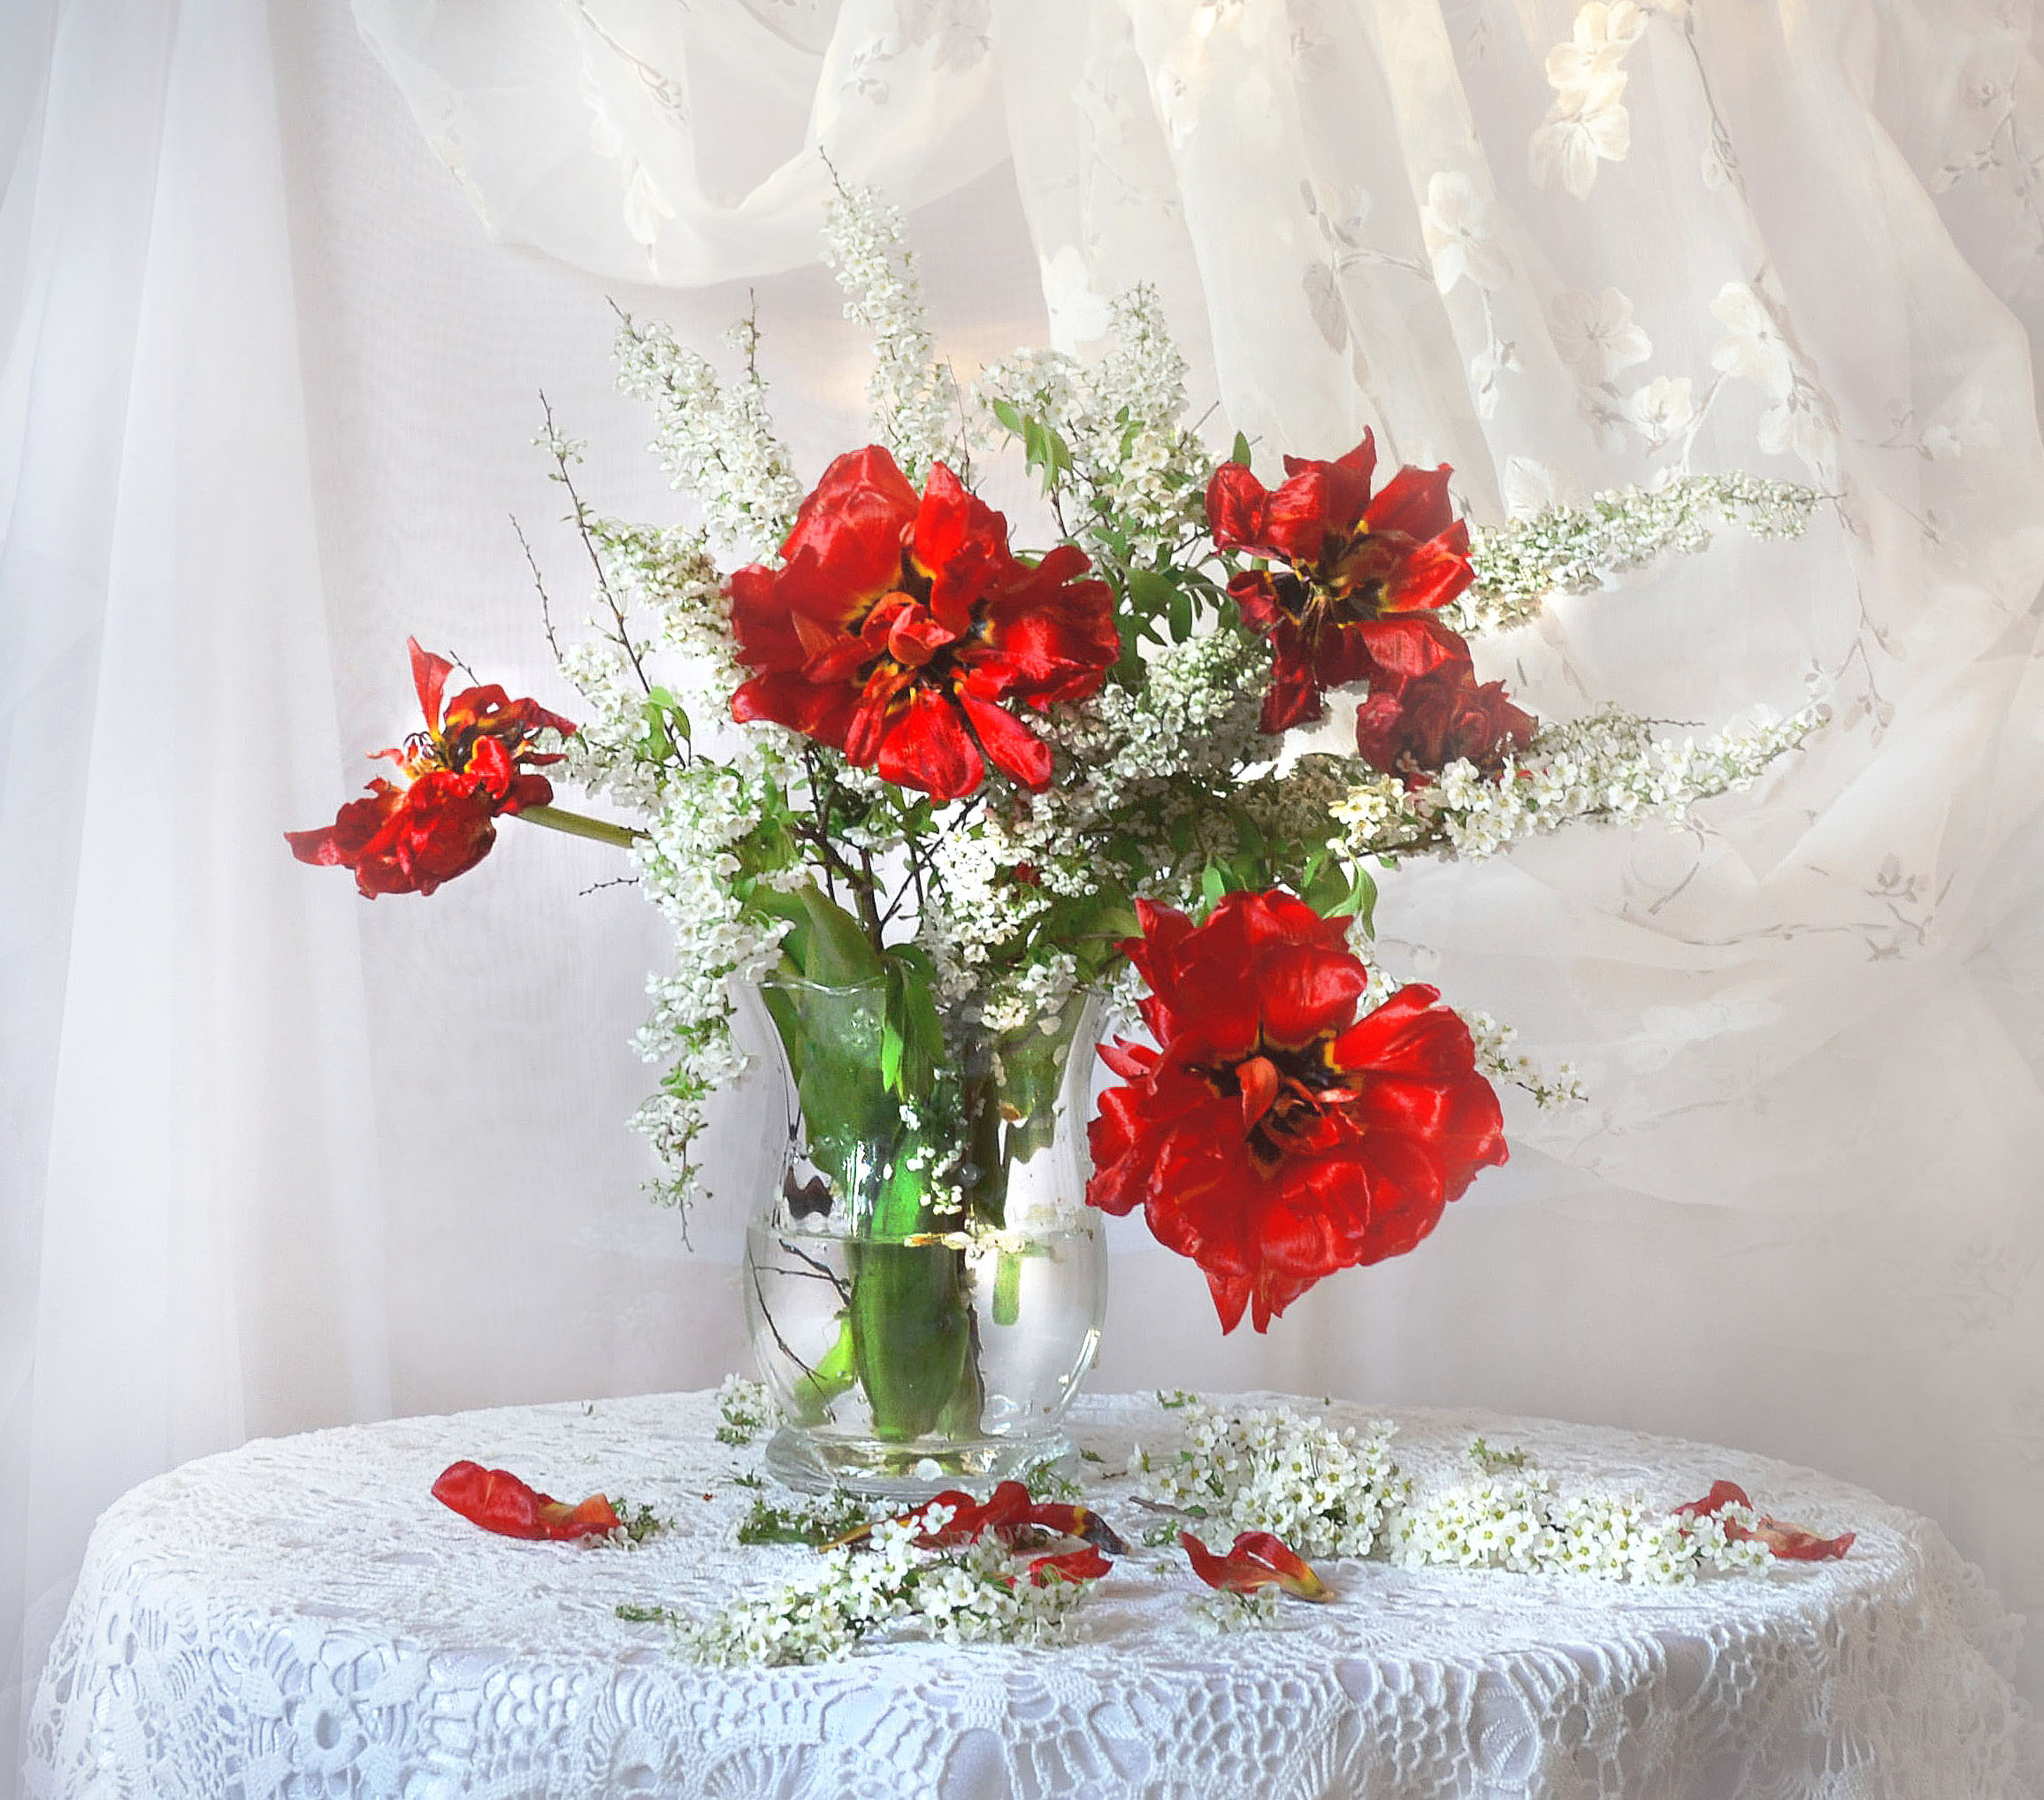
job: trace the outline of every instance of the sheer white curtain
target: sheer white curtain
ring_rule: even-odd
[[[907,200],[946,345],[962,366],[1027,338],[1090,349],[1115,288],[1155,280],[1225,428],[1327,455],[1373,424],[1406,460],[1449,459],[1476,516],[1688,464],[1805,478],[1840,499],[1799,547],[1740,542],[1575,601],[1486,655],[1543,712],[1609,697],[1679,722],[1824,694],[1836,723],[1791,769],[1687,831],[1550,839],[1489,869],[1412,869],[1386,886],[1389,953],[1587,1074],[1587,1113],[1513,1116],[1515,1151],[1412,1259],[1324,1285],[1265,1340],[1214,1337],[1197,1272],[1161,1253],[1120,1256],[1103,1383],[1249,1384],[1497,1405],[1731,1440],[1827,1467],[1936,1514],[2017,1605],[2044,1609],[2044,1284],[2043,686],[2036,655],[2044,482],[2029,368],[2044,241],[2027,8],[1882,0],[1704,7],[1376,0],[997,4],[991,0],[356,4],[381,66],[339,0],[264,9],[249,0],[55,0],[20,10],[0,72],[0,1795],[12,1781],[12,1720],[95,1512],[135,1479],[246,1436],[382,1413],[707,1382],[742,1358],[727,1223],[700,1220],[695,1253],[637,1191],[643,1156],[620,1123],[648,1077],[626,1048],[658,923],[594,847],[509,829],[489,866],[428,901],[366,902],[285,857],[277,832],[326,817],[405,723],[407,632],[560,705],[509,512],[521,516],[562,595],[581,584],[531,438],[544,387],[607,510],[665,516],[640,417],[608,388],[609,297],[707,345],[755,291],[777,406],[807,469],[860,432],[861,349],[811,251],[823,186],[814,149]]]

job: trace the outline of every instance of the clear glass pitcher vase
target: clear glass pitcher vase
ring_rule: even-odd
[[[1098,1214],[1085,1206],[1086,1121],[1101,1007],[1094,996],[1073,995],[1057,1011],[1001,1026],[947,1030],[942,1066],[905,1069],[884,981],[835,989],[790,978],[765,982],[754,996],[771,1026],[761,1033],[777,1053],[785,1147],[778,1185],[749,1228],[744,1293],[753,1349],[785,1421],[768,1449],[769,1468],[789,1484],[917,1497],[965,1480],[1003,1479],[1068,1451],[1059,1422],[1095,1356],[1106,1302],[1106,1260]]]

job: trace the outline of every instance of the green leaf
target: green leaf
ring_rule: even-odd
[[[881,1049],[881,1067],[884,1084],[892,1091],[911,1099],[929,1091],[944,1053],[941,1020],[934,997],[934,974],[926,954],[915,946],[901,946],[886,954],[885,961],[887,989]]]
[[[1203,872],[1201,879],[1202,898],[1209,908],[1216,906],[1227,890],[1226,880],[1221,869],[1216,865],[1209,864]]]
[[[849,987],[877,979],[883,973],[881,958],[855,918],[811,883],[805,885],[798,894],[808,917],[808,931],[802,972],[813,983],[830,987]]]
[[[1337,862],[1324,862],[1303,881],[1300,896],[1305,902],[1324,916],[1333,916],[1341,909],[1352,885],[1346,872]]]
[[[901,1092],[900,1079],[905,1040],[897,1017],[892,992],[883,1026],[881,1053],[881,1072],[884,1084],[892,1091]]]
[[[1183,643],[1191,636],[1194,615],[1191,598],[1183,588],[1174,586],[1170,592],[1168,602],[1169,626],[1174,642]]]
[[[1022,434],[1023,420],[1019,410],[1005,399],[994,399],[991,403],[991,410],[998,419],[1010,433],[1019,436]]]
[[[1129,599],[1132,609],[1144,620],[1152,619],[1167,610],[1179,597],[1181,591],[1167,572],[1144,568],[1132,571],[1129,578]]]
[[[1359,868],[1355,872],[1348,891],[1336,905],[1326,909],[1328,917],[1351,914],[1359,918],[1367,937],[1374,938],[1374,910],[1378,894],[1377,884],[1366,871]]]
[[[1245,434],[1238,430],[1235,435],[1229,460],[1247,468],[1252,463],[1252,447]]]

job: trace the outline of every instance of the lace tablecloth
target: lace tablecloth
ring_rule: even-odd
[[[1336,1603],[1288,1607],[1283,1629],[1212,1635],[1187,1624],[1190,1575],[1119,1566],[1083,1609],[1079,1643],[1045,1650],[899,1643],[818,1667],[708,1672],[678,1660],[662,1628],[621,1621],[619,1602],[708,1609],[800,1563],[803,1548],[738,1548],[733,1531],[753,1495],[731,1482],[758,1455],[716,1443],[713,1397],[681,1395],[417,1419],[254,1444],[144,1483],[103,1516],[41,1687],[31,1731],[28,1792],[36,1796],[470,1796],[495,1800],[637,1794],[739,1800],[1038,1800],[1584,1796],[1727,1800],[1992,1800],[2044,1793],[2040,1733],[2004,1678],[2019,1628],[1933,1524],[1816,1474],[1751,1456],[1633,1434],[1474,1413],[1398,1413],[1397,1459],[1423,1488],[1464,1459],[1472,1435],[1524,1447],[1567,1487],[1634,1490],[1672,1507],[1731,1477],[1780,1517],[1859,1536],[1848,1559],[1657,1589],[1587,1579],[1335,1564]],[[638,1547],[533,1544],[488,1536],[428,1497],[433,1477],[460,1457],[508,1467],[567,1499],[600,1490],[647,1502],[678,1523]],[[1132,1442],[1167,1447],[1175,1422],[1147,1397],[1082,1401],[1072,1435],[1118,1471]],[[1087,1482],[1108,1518],[1133,1521],[1122,1482]],[[1314,1403],[1333,1422],[1366,1422],[1364,1411]]]

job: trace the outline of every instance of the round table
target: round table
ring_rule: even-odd
[[[1035,1800],[1584,1796],[1727,1800],[1993,1800],[2044,1793],[2040,1732],[2005,1678],[2018,1628],[1933,1524],[1811,1472],[1745,1454],[1623,1432],[1470,1413],[1397,1412],[1397,1458],[1423,1489],[1462,1471],[1471,1437],[1523,1447],[1566,1487],[1629,1490],[1671,1507],[1732,1478],[1767,1512],[1858,1540],[1847,1559],[1658,1589],[1564,1577],[1331,1564],[1336,1602],[1286,1607],[1283,1629],[1212,1635],[1188,1623],[1189,1572],[1122,1563],[1089,1599],[1077,1643],[1054,1650],[896,1643],[813,1668],[703,1670],[677,1658],[663,1628],[620,1620],[620,1602],[705,1609],[799,1566],[807,1549],[735,1545],[759,1451],[717,1444],[715,1397],[704,1393],[481,1412],[256,1442],[144,1483],[100,1519],[32,1718],[27,1793],[46,1799],[91,1795],[509,1796],[701,1796],[724,1800]],[[649,1503],[676,1525],[635,1547],[522,1543],[486,1535],[429,1497],[433,1479],[459,1458],[506,1467],[568,1500],[600,1490]],[[1074,1410],[1091,1497],[1111,1520],[1137,1521],[1119,1472],[1133,1443],[1167,1447],[1175,1420],[1150,1397],[1093,1397]],[[1312,1401],[1332,1423],[1364,1423],[1379,1413]]]

